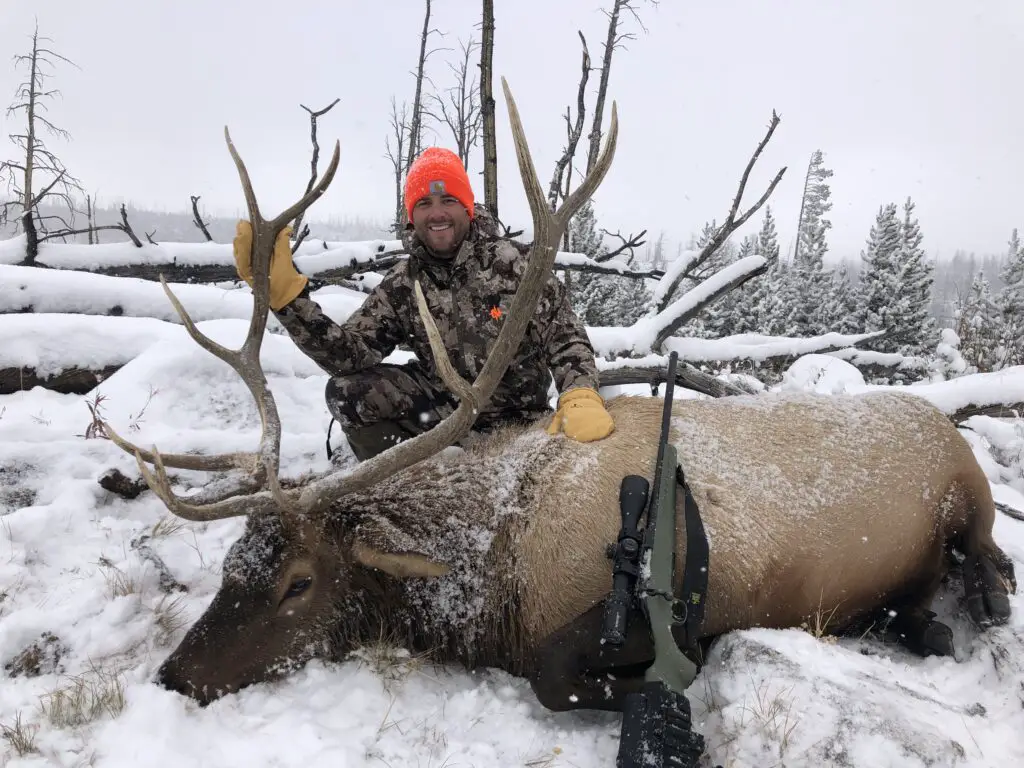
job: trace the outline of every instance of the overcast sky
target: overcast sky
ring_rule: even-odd
[[[609,94],[619,105],[620,139],[614,166],[595,198],[600,223],[608,229],[666,231],[671,238],[685,238],[710,219],[725,217],[743,168],[776,109],[783,120],[749,183],[746,202],[753,202],[781,165],[789,169],[771,201],[784,246],[791,243],[808,156],[819,147],[833,171],[832,251],[858,254],[880,204],[914,198],[928,249],[943,258],[957,249],[1002,252],[1012,228],[1024,226],[1024,0],[662,0],[657,7],[638,2],[646,34],[629,18],[625,25],[638,36],[614,56]],[[341,141],[341,168],[330,191],[312,210],[313,216],[364,216],[386,221],[393,208],[392,172],[384,155],[391,97],[411,100],[424,0],[308,0],[231,2],[203,0],[6,0],[0,8],[0,52],[25,52],[35,18],[56,49],[79,66],[59,65],[54,82],[64,94],[50,116],[74,135],[71,145],[53,141],[69,167],[101,200],[119,198],[163,209],[184,209],[195,193],[217,214],[245,210],[240,188],[221,134],[226,123],[250,170],[264,212],[276,213],[300,194],[309,175],[308,117],[298,104],[321,107],[338,97],[341,101],[321,123],[321,142]],[[561,113],[575,100],[580,58],[577,29],[586,35],[595,66],[599,64],[611,0],[495,0],[499,175],[502,218],[518,227],[529,223],[497,77],[506,76],[519,105],[541,180],[546,186],[565,139]],[[433,0],[433,26],[447,35],[431,42],[454,50],[471,34],[479,39],[480,0]],[[429,59],[429,70],[440,87],[451,84],[444,51]],[[0,98],[12,98],[19,77],[9,62],[0,69]],[[482,197],[479,152],[469,162],[475,190]],[[451,146],[450,137],[440,132],[435,141]]]

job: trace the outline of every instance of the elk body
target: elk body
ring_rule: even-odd
[[[617,709],[654,655],[646,630],[636,620],[623,650],[603,650],[599,644],[600,607],[612,584],[606,549],[619,532],[618,482],[625,473],[651,475],[662,405],[660,398],[618,397],[607,402],[618,428],[602,442],[584,444],[545,435],[542,424],[488,436],[467,450],[430,459],[335,503],[314,551],[284,531],[276,514],[254,515],[224,561],[224,582],[215,600],[159,671],[161,683],[205,701],[253,682],[265,681],[317,654],[340,659],[356,646],[386,637],[442,662],[499,667],[530,678],[542,703],[553,709],[580,707]],[[672,436],[709,536],[710,567],[704,636],[750,627],[794,627],[823,614],[837,631],[891,609],[911,617],[927,607],[949,567],[949,549],[1009,563],[991,537],[994,510],[986,479],[962,436],[943,413],[910,394],[883,393],[842,397],[814,395],[755,396],[675,403]],[[680,493],[676,552],[686,552]]]
[[[619,531],[618,484],[627,473],[651,476],[663,402],[651,397],[620,397],[607,401],[617,429],[602,441],[584,444],[545,434],[544,424],[523,425],[472,438],[462,450],[443,450],[465,438],[517,349],[554,262],[555,249],[569,219],[596,188],[610,166],[617,135],[617,113],[613,103],[607,143],[594,169],[554,214],[548,209],[507,84],[503,82],[521,174],[534,219],[534,241],[506,321],[476,382],[464,382],[453,369],[420,292],[420,316],[445,383],[460,401],[455,413],[437,426],[356,466],[284,488],[278,477],[281,424],[258,357],[267,319],[270,258],[277,233],[326,189],[339,163],[338,145],[325,175],[308,195],[271,222],[261,217],[244,164],[227,138],[240,175],[253,227],[254,311],[247,340],[239,350],[227,350],[201,334],[164,283],[165,289],[195,341],[236,369],[254,396],[263,422],[262,442],[255,452],[202,458],[143,451],[104,425],[107,436],[134,455],[149,486],[175,514],[193,521],[247,515],[246,530],[225,557],[221,590],[158,672],[160,683],[206,702],[247,685],[272,679],[315,656],[341,657],[361,643],[388,637],[442,661],[496,667],[529,677],[542,704],[555,709],[579,707],[618,709],[654,656],[648,631],[636,620],[624,646],[613,650],[600,644],[601,603],[611,588],[611,564],[605,553]],[[966,441],[939,411],[911,395],[882,393],[859,396],[774,395],[678,401],[670,434],[705,523],[710,545],[710,571],[703,633],[708,637],[749,626],[789,627],[823,614],[837,630],[891,609],[908,644],[922,652],[951,653],[951,640],[925,611],[956,551],[962,555],[971,617],[981,624],[1006,620],[1014,569],[990,536],[995,511],[986,480]],[[214,470],[243,469],[250,473],[233,486],[181,499],[171,488],[165,466]],[[687,550],[678,509],[677,558]]]

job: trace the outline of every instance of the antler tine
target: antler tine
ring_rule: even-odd
[[[244,382],[256,403],[263,428],[257,452],[201,457],[174,455],[165,458],[155,449],[151,452],[143,451],[119,436],[104,423],[104,428],[113,441],[123,449],[134,454],[147,485],[159,496],[173,513],[190,520],[207,521],[272,509],[288,514],[295,512],[294,498],[282,490],[278,476],[282,427],[277,407],[260,363],[260,353],[270,310],[269,287],[270,264],[277,236],[294,216],[303,211],[322,195],[332,180],[339,163],[341,146],[337,142],[332,160],[324,176],[313,190],[279,216],[269,222],[262,218],[248,171],[225,126],[224,133],[229,151],[238,171],[250,218],[253,234],[251,263],[253,280],[253,312],[245,340],[239,350],[228,349],[201,333],[161,275],[161,283],[188,333],[196,343],[232,367]],[[173,494],[165,470],[166,466],[205,470],[240,468],[253,472],[252,478],[212,494],[200,493],[192,503]],[[148,461],[156,467],[155,476],[144,464]]]
[[[224,134],[229,152],[236,166],[241,182],[250,219],[254,227],[259,222],[263,222],[248,171],[244,163],[236,149],[227,126],[224,126]]]
[[[326,190],[332,181],[340,162],[340,141],[336,141],[331,160],[324,174],[314,187],[297,202],[277,217],[270,223],[279,231],[297,216],[310,207]]]
[[[552,270],[557,244],[570,217],[597,187],[610,167],[616,143],[618,126],[614,103],[610,131],[598,163],[577,192],[553,215],[547,208],[544,193],[537,176],[516,105],[507,82],[502,78],[522,180],[534,219],[536,231],[527,266],[512,302],[508,316],[476,381],[470,386],[454,372],[420,289],[416,286],[417,305],[431,341],[431,349],[446,385],[459,396],[460,402],[454,413],[427,432],[393,447],[363,462],[347,474],[333,472],[307,484],[301,491],[298,506],[307,509],[317,509],[331,504],[339,495],[364,489],[434,454],[468,434],[480,411],[490,398],[519,346]]]

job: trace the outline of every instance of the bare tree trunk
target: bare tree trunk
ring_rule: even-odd
[[[33,217],[33,179],[35,148],[35,140],[36,83],[38,67],[38,31],[33,36],[33,42],[31,58],[27,108],[26,155],[24,170],[23,204],[24,208],[23,225],[27,240],[26,251],[26,265],[33,265],[38,254],[38,236]]]
[[[426,0],[426,8],[421,38],[421,44],[417,70],[415,93],[409,129],[409,143],[405,169],[406,173],[412,164],[421,146],[422,110],[422,87],[424,76],[431,9],[431,0]]]
[[[395,213],[393,223],[394,235],[399,236],[405,223],[406,215],[403,203],[403,188],[404,166],[403,152],[408,131],[408,122],[406,105],[404,101],[400,114],[394,97],[392,98],[391,124],[396,146],[391,146],[391,136],[386,137],[387,156],[392,165],[395,188]]]
[[[44,83],[56,61],[71,62],[47,46],[37,27],[33,32],[31,53],[14,56],[15,66],[28,66],[28,78],[16,87],[16,100],[7,110],[8,118],[24,110],[26,123],[24,133],[10,133],[9,137],[24,153],[24,161],[0,161],[0,183],[5,183],[12,198],[0,203],[0,218],[5,218],[10,210],[20,208],[18,215],[22,222],[26,238],[26,265],[32,265],[38,255],[40,232],[46,233],[46,219],[55,218],[70,226],[60,215],[40,216],[39,205],[50,196],[60,198],[67,207],[72,221],[75,213],[73,190],[85,194],[78,180],[71,176],[55,154],[47,148],[43,136],[45,132],[65,139],[70,135],[51,121],[45,101],[59,95],[59,90],[47,87]]]
[[[86,205],[87,225],[89,229],[88,234],[88,244],[91,245],[96,244],[97,239],[94,230],[95,223],[94,218],[94,214],[91,196],[87,195],[86,198]]]
[[[39,241],[33,211],[30,209],[23,214],[22,221],[23,228],[27,238],[26,249],[26,255],[23,266],[33,266],[38,256],[39,248]]]
[[[492,89],[494,33],[494,11],[493,0],[483,0],[483,14],[482,27],[480,100],[483,119],[483,145],[484,163],[483,168],[485,199],[485,205],[495,219],[499,221],[498,198],[495,103]]]
[[[299,105],[309,113],[312,149],[311,166],[311,176],[304,194],[308,194],[315,186],[318,174],[318,162],[320,151],[317,135],[317,119],[327,113],[340,101],[340,97],[321,110],[315,111],[304,105]],[[298,214],[293,224],[293,231],[296,236],[296,243],[293,249],[293,254],[302,237],[302,222],[305,212],[303,211]]]
[[[193,215],[193,223],[202,233],[208,242],[212,242],[213,238],[201,216],[198,207],[198,202],[201,196],[191,195],[190,197]],[[93,226],[93,222],[90,222],[90,226]]]
[[[609,17],[609,23],[605,46],[598,91],[594,111],[594,118],[591,131],[588,136],[589,142],[589,149],[586,167],[588,174],[598,157],[602,135],[601,128],[603,117],[603,112],[610,72],[612,57],[616,44],[617,33],[621,7],[623,0],[614,0],[613,7]]]
[[[796,231],[796,237],[793,254],[793,258],[794,266],[797,262],[799,257],[800,238],[807,196],[813,159],[813,153],[812,158],[808,164],[799,213],[798,224]]]

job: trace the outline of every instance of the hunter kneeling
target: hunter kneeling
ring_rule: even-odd
[[[307,279],[293,267],[287,227],[276,240],[270,271],[270,307],[299,348],[331,376],[326,388],[327,408],[341,426],[358,461],[366,460],[399,442],[431,429],[454,411],[458,404],[441,381],[417,307],[412,284],[418,279],[456,371],[469,382],[477,379],[508,312],[528,259],[507,238],[502,238],[485,207],[475,205],[470,179],[457,155],[437,147],[425,150],[409,169],[404,193],[408,222],[402,238],[409,257],[391,269],[379,285],[342,325],[331,320],[310,296]],[[523,340],[489,402],[477,418],[473,429],[483,433],[505,423],[533,421],[551,413],[548,391],[553,377],[560,397],[548,431],[582,441],[601,440],[615,429],[599,393],[595,353],[582,323],[572,309],[563,285],[552,272]],[[233,245],[238,275],[252,285],[251,262],[252,233],[249,221],[240,221]],[[381,362],[400,345],[411,350],[417,358],[401,366]]]

